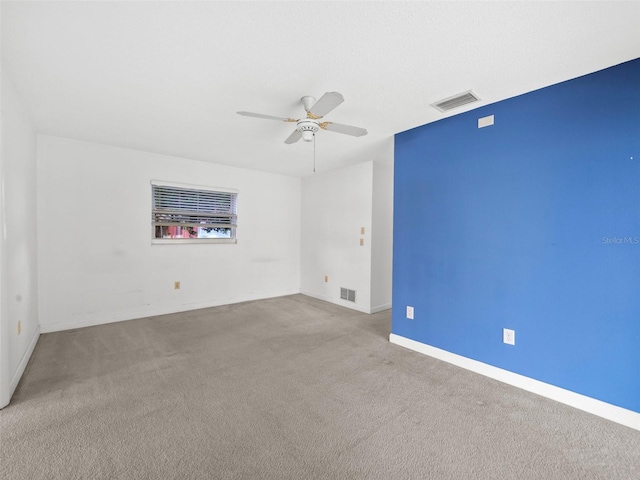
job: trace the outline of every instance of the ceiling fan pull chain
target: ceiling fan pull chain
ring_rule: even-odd
[[[313,147],[314,145],[313,152],[313,173],[317,172],[316,171],[316,136],[314,132],[313,137]]]

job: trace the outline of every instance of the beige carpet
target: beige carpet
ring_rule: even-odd
[[[299,295],[278,298],[43,335],[10,405],[0,412],[0,478],[10,480],[33,479],[539,479],[640,479],[640,432],[619,425],[388,343],[390,312],[366,315]]]

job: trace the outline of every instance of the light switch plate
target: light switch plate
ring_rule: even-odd
[[[483,117],[478,119],[478,128],[483,128],[489,126],[494,125],[494,115],[490,115],[490,116]]]

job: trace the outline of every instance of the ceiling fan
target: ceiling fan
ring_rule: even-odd
[[[326,92],[317,102],[313,96],[305,96],[301,98],[304,108],[307,113],[306,118],[300,119],[288,118],[262,114],[242,111],[236,112],[240,115],[274,120],[291,123],[296,123],[296,128],[292,134],[286,139],[284,143],[289,144],[296,143],[301,137],[303,141],[310,142],[314,139],[315,133],[320,129],[332,131],[357,137],[365,135],[368,133],[366,129],[327,121],[321,122],[321,119],[344,101],[343,96],[337,92]]]

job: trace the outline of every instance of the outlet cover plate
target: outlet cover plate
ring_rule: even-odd
[[[515,345],[515,330],[504,328],[503,329],[503,343],[511,345]]]
[[[412,306],[407,306],[406,309],[406,318],[409,319],[413,320],[414,318],[414,307]]]

